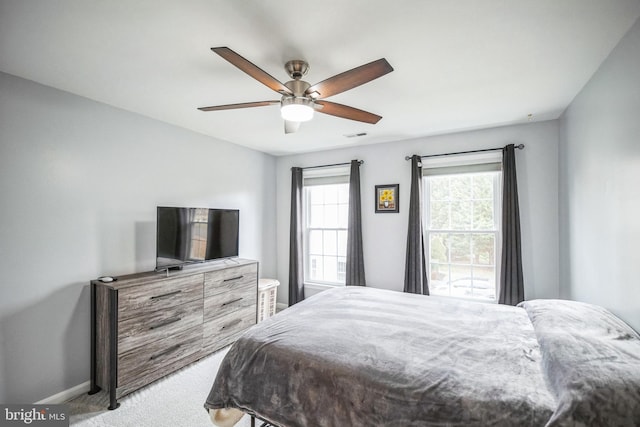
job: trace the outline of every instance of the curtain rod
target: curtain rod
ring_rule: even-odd
[[[322,168],[326,167],[341,166],[349,165],[352,163],[350,162],[345,162],[341,163],[337,163],[333,164],[321,165],[305,167],[301,168],[302,170],[309,169]],[[363,160],[359,160],[358,162],[361,166],[364,162]]]
[[[437,154],[420,156],[421,158],[425,158],[445,156],[453,155],[466,154],[482,152],[494,151],[503,150],[503,148],[491,148],[489,149],[484,149],[467,151],[448,153]],[[515,148],[520,149],[524,149],[526,145],[522,144],[520,144],[514,147]],[[405,160],[410,160],[412,156],[405,156]]]

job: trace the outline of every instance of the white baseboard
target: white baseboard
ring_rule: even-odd
[[[59,404],[63,403],[84,393],[88,393],[90,389],[90,381],[86,381],[86,382],[73,387],[41,400],[34,404]]]

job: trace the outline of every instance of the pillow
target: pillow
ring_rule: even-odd
[[[564,300],[533,300],[518,304],[528,312],[541,348],[543,369],[548,384],[557,399],[558,406],[547,426],[635,426],[640,425],[640,335],[605,308],[590,304]]]

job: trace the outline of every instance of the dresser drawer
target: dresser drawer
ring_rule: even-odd
[[[227,334],[223,337],[218,340],[213,340],[203,345],[203,351],[208,354],[218,351],[236,342],[244,332],[244,329],[232,334]]]
[[[257,284],[257,278],[258,268],[257,264],[250,264],[229,268],[223,270],[213,271],[205,273],[204,282],[204,296],[205,298],[218,294],[227,292],[243,286],[249,283]]]
[[[201,299],[188,302],[188,303],[166,309],[143,313],[139,316],[133,317],[119,321],[118,352],[123,353],[140,346],[148,344],[154,341],[172,336],[192,327],[199,325],[203,322],[203,304]]]
[[[162,310],[202,298],[203,294],[203,274],[197,274],[195,275],[166,279],[139,286],[122,289],[118,291],[118,311],[119,319],[124,319],[158,310]]]
[[[238,335],[248,328],[256,323],[256,308],[253,306],[225,314],[225,315],[213,320],[204,322],[204,336],[203,345],[207,351],[221,348],[229,344],[236,339]]]
[[[204,299],[204,320],[207,321],[221,317],[235,311],[241,310],[248,307],[253,307],[253,310],[256,311],[257,297],[257,289],[255,281],[245,284],[238,284],[239,287],[234,289],[233,292],[227,292],[219,294],[215,294]]]
[[[156,341],[122,354],[118,358],[118,387],[125,386],[129,383],[138,382],[148,376],[152,377],[154,372],[181,359],[201,351],[202,335],[202,325],[197,326],[165,339]]]

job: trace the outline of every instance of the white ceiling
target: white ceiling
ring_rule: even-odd
[[[0,67],[2,71],[211,136],[276,155],[313,151],[343,146],[400,140],[441,133],[526,122],[529,113],[537,121],[557,118],[640,15],[640,0],[403,0],[393,1],[371,0],[118,0],[0,0]],[[284,83],[289,79],[282,65],[290,59],[304,59],[311,65],[305,80],[312,84],[384,56],[396,70],[369,83],[328,99],[384,116],[376,126],[318,113],[295,134],[285,135],[277,106],[205,113],[195,109],[202,106],[279,99],[278,95],[210,51],[210,47],[226,45]],[[347,139],[344,135],[365,132],[367,136]]]

